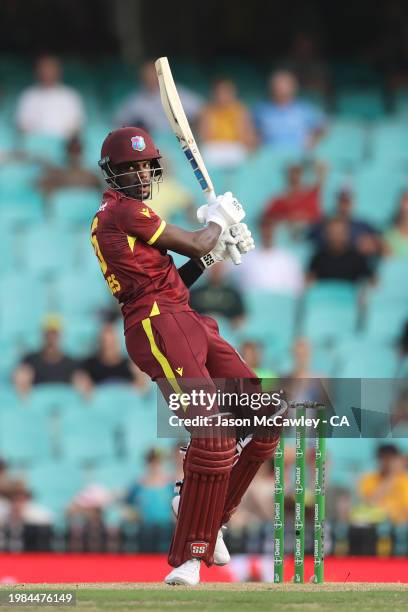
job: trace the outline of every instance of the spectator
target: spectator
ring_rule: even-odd
[[[360,253],[351,243],[349,227],[348,223],[341,218],[335,217],[326,222],[324,230],[324,245],[317,249],[310,262],[308,277],[308,281],[322,280],[337,280],[355,283],[360,281],[372,279],[373,274],[369,267],[368,258]]]
[[[258,377],[264,379],[264,383],[267,379],[276,378],[276,373],[271,369],[263,367],[262,347],[260,343],[255,341],[247,340],[241,346],[240,351],[239,351],[247,365],[256,373]],[[266,390],[264,384],[262,390]]]
[[[7,494],[8,504],[6,512],[3,511],[2,522],[11,525],[34,525],[38,526],[43,525],[51,525],[53,521],[53,513],[45,507],[40,505],[33,501],[33,497],[31,492],[27,487],[24,481],[20,480],[10,481],[10,484]]]
[[[115,327],[113,323],[108,321],[102,326],[99,337],[99,345],[97,351],[82,362],[76,376],[75,381],[77,385],[85,394],[92,390],[93,385],[108,383],[113,383],[132,384],[136,386],[143,386],[145,382],[144,377],[140,370],[126,358],[122,355],[119,338]]]
[[[300,152],[312,148],[324,131],[326,122],[323,113],[306,103],[296,100],[297,88],[297,82],[292,72],[281,70],[274,73],[269,81],[270,93],[270,100],[259,104],[255,109],[255,124],[261,139],[265,144],[272,145],[278,148],[285,148]]]
[[[143,128],[150,132],[168,132],[170,128],[167,118],[162,107],[158,82],[155,66],[153,61],[148,61],[142,65],[139,74],[141,84],[141,88],[138,92],[131,95],[118,110],[115,120],[116,124],[120,126],[138,126]],[[201,108],[201,101],[198,96],[185,87],[177,85],[177,87],[184,109],[189,120],[193,122],[197,119]]]
[[[363,476],[359,484],[359,494],[364,503],[379,513],[378,520],[382,520],[387,519],[394,523],[401,524],[408,523],[408,473],[406,463],[406,458],[394,444],[383,444],[377,449],[378,470],[373,473],[367,474]]]
[[[408,190],[400,196],[399,208],[391,228],[385,233],[385,241],[386,251],[388,255],[407,258],[408,256]]]
[[[47,165],[39,181],[39,187],[45,194],[49,194],[60,188],[75,187],[102,189],[101,179],[96,173],[84,167],[82,159],[82,144],[79,136],[74,136],[67,141],[66,148],[66,165],[63,167]]]
[[[0,458],[0,497],[6,495],[9,489],[11,481],[11,478],[9,474],[7,462],[4,459]]]
[[[237,281],[244,291],[255,289],[296,296],[300,294],[304,285],[303,273],[298,259],[288,250],[273,245],[274,223],[268,219],[261,221],[259,226],[261,245],[256,249],[248,253],[236,273]]]
[[[32,86],[23,92],[18,102],[16,119],[18,128],[25,133],[36,133],[53,135],[65,138],[69,138],[80,131],[84,122],[84,113],[81,98],[76,91],[62,84],[61,79],[61,68],[59,60],[52,56],[43,56],[37,61],[36,70],[37,84]]]
[[[220,78],[214,84],[212,92],[212,100],[205,106],[201,115],[199,126],[199,134],[204,144],[203,153],[207,162],[214,167],[221,167],[225,168],[237,166],[245,160],[248,151],[256,145],[256,135],[251,116],[246,108],[237,98],[236,86],[233,81],[227,78]]]
[[[147,468],[144,476],[130,487],[126,496],[125,502],[132,517],[140,522],[145,526],[166,526],[172,522],[172,508],[171,504],[174,493],[173,494],[174,483],[170,479],[164,468],[163,458],[161,452],[155,449],[151,449],[146,455],[145,459]]]
[[[225,280],[225,268],[221,261],[208,270],[207,279],[205,283],[197,288],[193,288],[190,293],[190,303],[192,308],[202,314],[224,316],[235,327],[239,326],[242,322],[245,315],[245,309],[242,296],[240,291],[228,281]]]
[[[51,315],[46,317],[43,324],[43,342],[39,351],[25,355],[19,365],[14,375],[14,379],[17,391],[22,394],[26,393],[28,388],[34,385],[45,383],[64,383],[68,384],[72,382],[74,374],[79,366],[78,362],[66,355],[62,350],[60,345],[61,339],[61,322],[59,318]],[[20,389],[20,385],[24,380],[24,387]]]
[[[275,222],[285,222],[298,225],[309,224],[317,222],[321,218],[320,201],[320,193],[326,170],[325,166],[321,164],[316,164],[315,168],[316,178],[315,184],[306,186],[303,182],[303,170],[302,165],[290,165],[287,170],[287,190],[279,196],[274,197],[267,203],[264,215],[264,219],[270,219]]]
[[[345,221],[348,225],[351,245],[364,256],[373,256],[381,254],[382,250],[382,242],[380,234],[375,228],[365,221],[353,216],[353,195],[351,191],[347,189],[342,189],[337,195],[335,216]],[[325,228],[330,218],[326,217],[311,229],[309,236],[314,242],[316,246],[320,247],[324,246]]]
[[[285,382],[284,387],[289,399],[296,401],[320,401],[324,402],[327,398],[324,390],[321,384],[321,378],[322,374],[317,373],[312,366],[311,351],[311,347],[309,341],[305,338],[299,338],[296,339],[293,345],[293,363],[291,371],[283,377]]]

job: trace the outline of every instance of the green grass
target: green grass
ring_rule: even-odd
[[[170,587],[160,584],[71,585],[26,585],[15,585],[11,587],[1,587],[1,590],[18,590],[22,588],[32,591],[37,590],[46,591],[58,589],[65,590],[75,590],[78,604],[74,607],[38,607],[18,606],[23,610],[39,611],[66,610],[92,612],[105,610],[111,612],[133,610],[147,610],[152,611],[179,610],[187,612],[227,612],[235,610],[299,612],[305,610],[361,612],[384,610],[399,612],[408,609],[408,584],[340,584],[328,583],[324,585],[298,585],[288,584],[278,585],[251,583],[239,584],[219,584],[207,583],[194,588],[178,587]],[[3,605],[0,610],[12,610]]]

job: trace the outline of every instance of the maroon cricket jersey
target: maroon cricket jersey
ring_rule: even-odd
[[[125,322],[125,332],[137,322],[153,314],[192,310],[188,303],[189,293],[180,276],[171,257],[165,249],[158,248],[155,244],[167,224],[144,202],[120,194],[111,188],[104,193],[102,203],[92,222],[91,240],[105,279],[113,295],[120,303]]]

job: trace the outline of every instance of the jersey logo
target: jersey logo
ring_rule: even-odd
[[[103,202],[100,206],[98,210],[98,212],[100,212],[104,211],[108,203],[109,202]]]
[[[150,218],[150,211],[147,207],[141,209],[141,213],[147,217]]]
[[[181,377],[183,374],[183,367],[178,367],[177,369],[176,367],[176,371]]]

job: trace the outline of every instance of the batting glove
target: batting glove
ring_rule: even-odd
[[[239,265],[242,260],[241,255],[255,248],[255,245],[251,233],[245,224],[238,223],[231,226],[222,233],[216,245],[212,251],[200,259],[205,268],[209,267],[220,261],[230,258],[235,265]]]
[[[210,221],[219,224],[223,232],[229,226],[239,223],[245,216],[245,212],[242,206],[230,191],[217,197],[214,202],[200,207],[197,212],[197,218],[200,223],[209,223]]]

